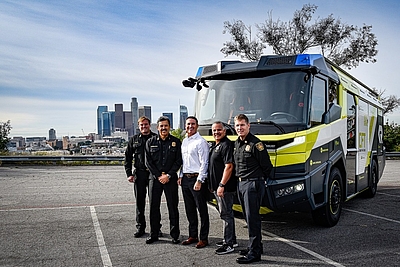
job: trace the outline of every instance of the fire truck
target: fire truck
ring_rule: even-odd
[[[193,115],[199,119],[199,132],[208,142],[213,142],[211,126],[214,121],[223,121],[230,140],[236,140],[233,118],[239,114],[244,114],[249,118],[251,131],[265,144],[274,168],[265,183],[266,195],[259,213],[278,212],[310,212],[316,223],[330,227],[336,225],[341,215],[343,203],[359,194],[372,197],[376,194],[378,182],[382,175],[385,165],[385,154],[383,144],[383,110],[378,94],[344,70],[320,54],[301,54],[289,56],[266,55],[254,62],[228,61],[220,61],[216,64],[199,67],[195,77],[186,79],[182,82],[185,87],[195,88],[195,102]],[[240,205],[236,204],[233,209],[241,211]]]

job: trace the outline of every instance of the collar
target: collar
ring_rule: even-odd
[[[200,136],[199,132],[196,132],[196,133],[189,137],[187,138],[190,139],[195,139],[199,137]]]

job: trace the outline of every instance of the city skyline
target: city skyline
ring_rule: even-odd
[[[9,136],[46,136],[49,129],[54,128],[60,136],[80,136],[82,128],[86,132],[96,132],[96,108],[100,105],[111,107],[118,102],[127,107],[133,94],[138,98],[143,106],[152,106],[153,120],[164,112],[173,112],[176,118],[174,127],[178,127],[179,104],[185,104],[189,109],[189,115],[193,115],[195,89],[190,90],[182,87],[181,81],[195,75],[199,66],[213,64],[226,58],[220,51],[224,43],[231,39],[230,34],[223,34],[225,21],[241,20],[256,33],[256,25],[264,23],[270,13],[273,20],[288,21],[293,18],[293,13],[307,3],[295,0],[279,1],[274,0],[224,1],[149,1],[85,2],[73,0],[69,1],[22,0],[20,1],[0,1],[0,27],[2,34],[0,54],[0,121],[5,122],[10,120],[12,128]],[[395,0],[373,1],[330,1],[316,0],[311,3],[319,6],[312,19],[325,18],[331,15],[344,23],[355,26],[372,25],[372,31],[378,39],[378,55],[374,64],[363,63],[348,72],[368,86],[384,92],[384,96],[395,95],[400,98],[397,88],[397,62],[399,58],[397,44],[400,40],[400,2]],[[400,124],[400,111],[396,111],[385,118]],[[267,47],[262,54],[273,54],[271,48]],[[230,56],[225,59],[242,60],[235,56]]]
[[[43,136],[47,140],[53,140],[57,139],[57,140],[61,139],[66,136],[71,137],[86,136],[89,134],[97,134],[102,136],[102,134],[99,130],[99,128],[101,132],[101,124],[99,114],[102,113],[113,112],[115,114],[116,110],[109,110],[107,106],[97,106],[98,115],[97,120],[97,127],[95,131],[89,132],[85,132],[85,130],[81,129],[82,133],[75,135],[65,135],[61,136],[57,134],[57,129],[53,128],[49,128],[46,134],[42,135],[35,135],[19,136],[21,135],[9,136],[12,138],[22,137],[25,138],[36,138],[38,137],[43,138]],[[155,118],[154,119],[155,121],[152,120],[152,116],[149,116],[148,112],[151,111],[151,106],[147,105],[148,106],[138,106],[138,117],[146,116],[150,118],[151,124],[155,124],[157,120],[160,116],[169,116],[172,125],[174,123],[173,112],[164,112]],[[186,106],[180,104],[180,112],[179,116],[180,120],[177,127],[172,127],[172,129],[179,128],[181,127],[182,119],[188,116],[186,111],[188,110]],[[117,127],[118,125],[114,125],[114,129],[121,129],[130,132],[122,127]],[[117,103],[119,104],[114,104],[114,107],[122,107],[123,109],[123,104]],[[130,112],[132,111],[122,110],[123,113]],[[114,114],[114,122],[116,117]],[[112,134],[111,131],[108,136]],[[137,121],[135,125],[137,127]]]
[[[130,110],[124,110],[123,104],[118,103],[114,104],[114,111],[108,109],[108,106],[97,106],[97,135],[102,137],[107,136],[111,136],[113,132],[117,130],[124,131],[128,132],[128,136],[132,136],[138,133],[139,130],[137,126],[137,122],[139,117],[145,116],[149,118],[152,125],[157,121],[158,117],[152,120],[152,106],[140,106],[137,97],[132,97],[131,99]],[[186,106],[180,105],[179,111],[179,115],[180,121],[177,127],[174,127],[173,112],[163,112],[161,116],[166,116],[170,119],[171,127],[172,129],[181,127],[180,128],[184,127],[184,124],[182,124],[182,120],[185,120],[188,115],[188,110]]]

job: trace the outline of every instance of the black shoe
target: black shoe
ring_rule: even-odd
[[[225,244],[225,243],[224,239],[223,241],[220,241],[216,243],[216,246],[221,247]],[[234,248],[238,247],[239,246],[237,242],[235,241],[232,246]]]
[[[249,249],[247,248],[243,250],[238,251],[240,252],[238,253],[243,256],[247,255],[249,251]],[[262,245],[261,248],[261,254],[264,254],[263,247]]]
[[[247,247],[246,249],[240,250],[239,253],[240,255],[244,256],[248,254],[249,250]]]
[[[145,231],[143,230],[138,230],[138,231],[134,233],[134,237],[138,238],[144,235],[145,233]]]
[[[158,234],[158,237],[163,237],[163,234],[161,230],[160,230]]]
[[[172,241],[173,244],[179,244],[180,242],[180,240],[178,239],[173,238]]]
[[[154,243],[154,242],[159,240],[159,238],[157,237],[151,237],[151,236],[146,239],[146,244],[149,244]]]
[[[249,256],[242,256],[244,257],[240,257],[236,259],[236,262],[240,264],[247,264],[260,261],[261,259],[260,255],[259,257]]]

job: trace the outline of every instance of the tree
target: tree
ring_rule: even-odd
[[[240,56],[244,59],[254,61],[259,59],[261,55],[263,50],[266,46],[257,39],[251,41],[251,26],[246,26],[241,20],[235,21],[235,19],[232,23],[228,21],[224,22],[224,29],[223,33],[229,32],[232,36],[232,40],[228,42],[224,43],[224,47],[220,51],[226,55],[224,56],[233,55]],[[249,37],[248,38],[247,33],[249,33]]]
[[[10,120],[6,121],[8,122],[0,122],[0,152],[7,152],[8,150],[7,145],[10,141],[9,135],[12,128],[10,122]]]
[[[394,95],[386,96],[384,97],[383,95],[385,91],[386,90],[382,90],[378,91],[376,88],[372,88],[373,91],[380,96],[381,101],[383,106],[383,115],[386,115],[391,113],[399,107],[400,107],[400,98],[398,98]]]
[[[220,51],[227,56],[232,55],[239,56],[243,59],[254,61],[259,59],[267,45],[272,47],[274,53],[280,55],[291,55],[304,53],[313,48],[320,49],[322,55],[326,57],[338,65],[350,68],[358,66],[360,62],[371,63],[376,63],[375,57],[379,51],[376,48],[378,44],[375,34],[371,33],[372,26],[364,25],[359,27],[342,23],[340,19],[335,19],[332,14],[325,18],[318,17],[313,24],[311,23],[312,17],[318,6],[311,4],[304,4],[301,10],[296,10],[292,20],[285,22],[278,20],[274,21],[272,17],[272,11],[269,12],[267,20],[261,24],[255,24],[259,32],[254,36],[251,26],[246,26],[241,20],[225,21],[224,26],[223,34],[228,33],[232,36],[231,40],[224,43]],[[384,114],[388,114],[392,112],[400,106],[400,99],[393,95],[386,97],[382,97],[382,93],[379,93],[384,107]]]
[[[185,136],[185,132],[180,128],[176,128],[178,129],[171,130],[170,133],[171,135],[176,137],[182,141],[183,140]]]
[[[305,53],[312,48],[319,48],[322,55],[339,65],[350,68],[358,66],[360,62],[372,63],[376,62],[375,57],[379,51],[375,49],[378,44],[375,34],[371,32],[372,26],[366,25],[359,27],[342,23],[340,19],[335,19],[332,14],[325,18],[317,18],[314,23],[311,23],[312,16],[317,9],[317,5],[305,4],[301,10],[295,10],[293,19],[287,22],[272,19],[272,14],[271,10],[265,23],[256,24],[258,32],[253,39],[251,26],[246,26],[241,20],[225,21],[223,33],[230,33],[232,37],[231,40],[224,43],[221,51],[225,56],[232,55],[240,56],[242,59],[255,60],[259,59],[262,54],[264,48],[268,46],[272,47],[274,53],[280,55],[289,55]]]
[[[390,125],[388,121],[384,126],[384,140],[383,138],[385,149],[389,152],[396,151],[400,151],[400,138],[399,140],[400,132],[400,126],[396,124],[393,121]]]
[[[384,108],[383,115],[385,115],[391,113],[400,106],[400,98],[398,98],[394,95],[391,95],[387,97],[381,97],[382,104]]]

